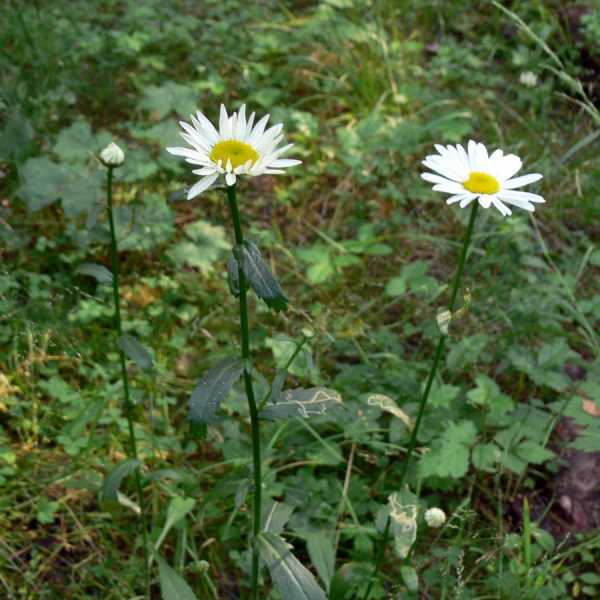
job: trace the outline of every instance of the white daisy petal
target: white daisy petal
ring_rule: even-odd
[[[198,121],[198,125],[196,127],[198,131],[203,133],[207,136],[208,140],[212,143],[216,142],[219,138],[218,132],[210,121],[206,117],[202,112],[198,111],[194,120],[194,116],[191,117],[194,125],[197,125],[194,123],[195,119]]]
[[[431,173],[425,172],[421,174],[421,178],[432,183],[452,184],[456,183],[456,182],[447,178]]]
[[[476,171],[481,171],[485,172],[487,170],[488,164],[489,159],[487,149],[481,142],[476,145],[476,156],[477,166]]]
[[[434,185],[433,190],[434,191],[447,192],[445,193],[457,194],[466,192],[465,188],[458,183],[452,182],[450,183],[441,183]]]
[[[470,204],[475,198],[477,196],[473,195],[471,195],[462,199],[459,204],[460,208],[464,208]]]
[[[229,186],[233,186],[236,182],[236,176],[235,174],[231,172],[227,172],[225,176],[226,184]]]
[[[510,200],[508,199],[525,200],[534,203],[545,203],[545,200],[542,196],[535,194],[518,190],[501,190],[497,195],[502,199]]]
[[[524,175],[513,179],[510,179],[502,183],[502,189],[513,189],[521,187],[537,181],[543,178],[543,175],[538,173]]]
[[[231,138],[230,121],[225,107],[222,103],[220,108],[219,129],[220,139],[227,139]]]
[[[490,163],[490,172],[496,177],[501,180],[506,180],[510,178],[520,170],[522,166],[522,162],[520,158],[513,154],[509,154],[497,159],[492,163]]]
[[[285,168],[302,164],[302,160],[292,159],[277,159],[269,162],[269,166],[279,168]]]
[[[200,169],[193,170],[192,173],[202,176],[210,175],[216,172],[215,166],[211,165],[209,166],[205,166]]]
[[[271,116],[267,114],[258,121],[248,138],[248,143],[252,145],[257,140],[261,137],[265,129],[267,123],[270,117]]]
[[[473,140],[469,140],[467,147],[467,150],[470,170],[477,171],[477,143]]]
[[[497,196],[493,196],[495,197],[492,197],[492,204],[500,211],[503,216],[508,216],[512,214],[512,212]]]
[[[446,203],[448,204],[452,204],[456,202],[458,202],[469,199],[472,200],[475,196],[469,192],[466,193],[453,195],[446,199]]]
[[[188,158],[197,159],[201,159],[202,157],[198,151],[187,148],[179,147],[169,147],[166,148],[168,152],[176,156],[180,156]]]
[[[192,186],[189,190],[187,195],[187,199],[190,200],[194,198],[209,188],[215,181],[218,177],[218,173],[214,173],[211,175],[209,175],[201,179]]]
[[[493,200],[493,197],[489,195],[485,194],[481,194],[479,197],[479,201],[480,205],[484,208],[489,208]]]
[[[464,177],[450,166],[431,159],[432,160],[426,160],[422,162],[424,166],[444,176],[445,177],[454,181],[463,181]]]

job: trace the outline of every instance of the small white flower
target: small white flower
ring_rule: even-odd
[[[299,160],[279,157],[294,145],[289,144],[280,148],[278,147],[283,138],[281,132],[284,125],[278,124],[265,129],[270,115],[264,116],[254,125],[255,112],[246,120],[245,105],[228,117],[225,107],[221,105],[218,131],[200,111],[191,116],[192,125],[182,121],[179,123],[185,132],[180,135],[193,148],[171,147],[166,150],[174,155],[184,157],[187,163],[201,166],[192,172],[202,178],[189,189],[187,197],[190,200],[206,190],[215,182],[220,175],[224,175],[226,184],[230,186],[235,184],[238,175],[256,176],[264,174],[275,174],[284,173],[283,169],[300,164]]]
[[[446,515],[442,509],[436,507],[426,510],[424,517],[426,522],[429,527],[435,528],[439,528],[445,523],[446,519]]]
[[[519,82],[527,87],[534,87],[537,85],[538,81],[536,74],[530,71],[526,71],[521,73],[519,78]]]
[[[460,144],[444,146],[436,144],[435,147],[439,154],[427,156],[422,165],[440,174],[422,173],[422,178],[435,184],[432,190],[453,194],[447,200],[448,205],[459,201],[461,209],[465,207],[477,198],[481,207],[488,208],[493,205],[504,215],[511,215],[511,211],[506,204],[510,204],[531,212],[535,210],[534,203],[545,203],[544,197],[515,189],[542,179],[543,175],[535,173],[512,178],[520,169],[522,165],[521,159],[513,154],[504,155],[503,150],[497,149],[490,156],[484,144],[470,140],[466,150]]]
[[[119,146],[113,142],[112,142],[102,150],[100,154],[100,158],[103,164],[108,167],[118,167],[123,164],[125,159],[123,150]]]

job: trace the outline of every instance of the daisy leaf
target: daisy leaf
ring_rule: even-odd
[[[312,575],[291,552],[290,547],[283,538],[272,533],[262,532],[256,540],[261,557],[268,567],[272,580],[285,600],[326,600],[326,596]]]
[[[278,312],[285,311],[289,302],[276,278],[275,278],[268,265],[262,257],[261,253],[257,246],[252,242],[246,241],[243,245],[237,248],[233,260],[236,261],[241,260],[244,273],[248,283],[260,298],[266,303],[268,307]],[[230,278],[230,286],[233,286],[235,279]],[[229,270],[234,265],[231,262],[231,267],[228,265]],[[239,282],[237,288],[239,294]]]
[[[196,424],[204,424],[213,422],[220,404],[229,392],[234,384],[238,380],[247,364],[245,360],[237,358],[227,358],[215,365],[199,380],[191,396],[189,403],[189,420]]]
[[[307,418],[310,416],[317,416],[326,414],[328,409],[340,406],[342,401],[340,395],[337,391],[321,387],[315,387],[313,388],[297,388],[283,391],[278,394],[274,394],[271,398],[272,403],[268,405],[259,413],[259,417],[263,419],[269,419],[300,417]]]

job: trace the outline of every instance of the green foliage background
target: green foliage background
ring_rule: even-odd
[[[545,174],[538,188],[547,200],[532,217],[520,212],[505,220],[492,210],[480,213],[464,280],[471,298],[466,314],[451,325],[451,340],[419,438],[420,454],[408,478],[422,508],[440,506],[453,518],[441,533],[426,528],[421,517],[412,560],[419,581],[389,552],[383,574],[388,590],[408,598],[558,598],[599,594],[599,539],[591,534],[565,544],[534,524],[524,530],[510,510],[526,496],[550,503],[560,448],[550,442],[556,420],[564,414],[587,427],[573,444],[584,451],[600,451],[600,421],[581,402],[588,400],[600,411],[600,289],[598,123],[576,102],[581,99],[536,43],[490,3],[393,0],[135,1],[130,0],[29,2],[12,1],[0,9],[0,582],[7,598],[125,598],[140,593],[140,555],[130,507],[100,503],[101,480],[124,455],[127,423],[122,416],[118,358],[112,342],[110,287],[79,270],[83,263],[109,264],[100,150],[113,138],[126,150],[126,165],[116,172],[116,220],[123,267],[125,330],[148,346],[155,369],[146,372],[131,363],[139,435],[156,542],[178,502],[196,501],[163,536],[161,571],[179,570],[201,598],[235,598],[247,595],[247,493],[250,450],[243,390],[231,393],[206,441],[195,438],[187,423],[187,401],[198,377],[237,345],[236,302],[228,293],[225,262],[232,240],[222,190],[216,189],[187,204],[172,195],[192,179],[182,164],[163,149],[177,141],[177,122],[199,108],[214,120],[221,102],[233,110],[243,104],[284,124],[302,164],[284,177],[249,180],[239,189],[249,237],[258,241],[292,304],[286,313],[275,313],[253,299],[251,325],[256,367],[269,379],[283,366],[306,327],[314,333],[289,369],[287,387],[324,385],[340,392],[345,408],[314,418],[263,424],[265,494],[291,508],[286,533],[302,563],[313,570],[333,600],[344,600],[365,586],[373,561],[377,514],[392,491],[408,436],[403,420],[367,401],[372,394],[386,394],[411,418],[430,364],[437,332],[435,315],[444,302],[467,217],[419,178],[420,162],[436,143],[458,143],[472,137],[524,157],[525,171]],[[591,81],[580,49],[597,52],[597,2],[576,34],[565,23],[569,1],[516,0],[507,4],[555,51],[570,76]],[[530,70],[538,79],[532,88],[519,81]],[[387,597],[380,583],[372,597]],[[256,382],[262,398],[267,380]]]

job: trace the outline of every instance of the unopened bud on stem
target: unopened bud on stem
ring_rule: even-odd
[[[112,142],[102,150],[100,154],[100,160],[105,166],[115,168],[121,166],[124,162],[124,152],[118,145]]]

